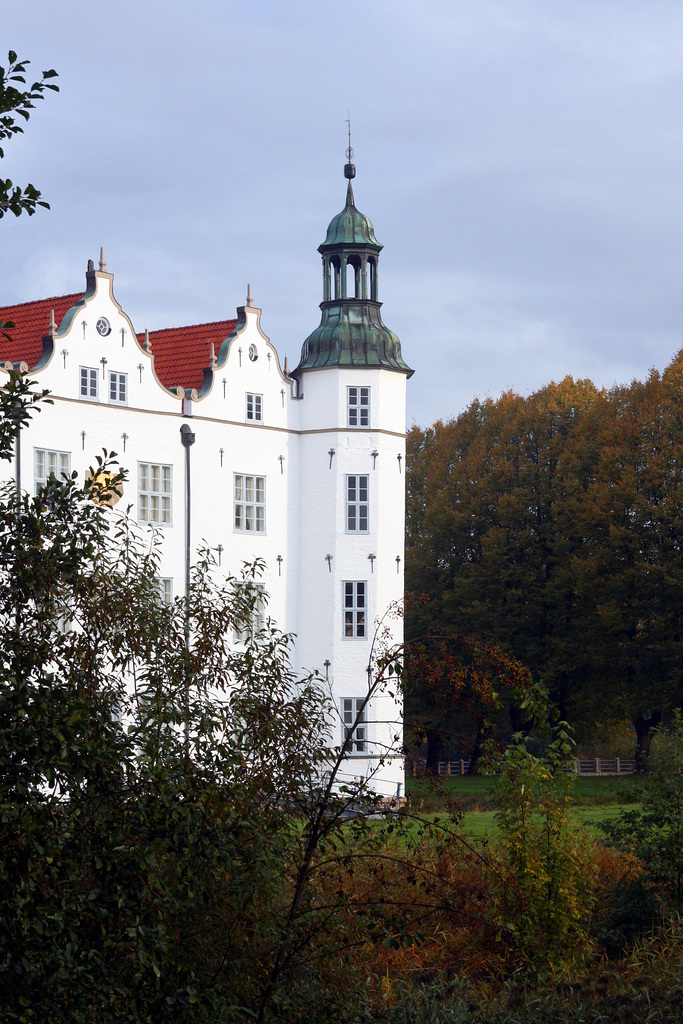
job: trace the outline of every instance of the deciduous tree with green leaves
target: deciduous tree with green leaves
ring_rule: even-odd
[[[396,941],[446,896],[413,872],[418,899],[397,903],[389,886],[379,886],[357,916],[353,909],[354,872],[402,862],[398,853],[382,857],[389,836],[399,825],[394,815],[385,831],[364,815],[345,823],[346,811],[367,796],[364,785],[337,779],[351,740],[335,750],[328,745],[333,708],[320,678],[295,678],[289,666],[290,642],[271,622],[241,645],[234,644],[261,597],[258,562],[238,578],[223,578],[208,550],[198,555],[187,596],[166,605],[159,597],[159,538],[105,504],[122,479],[104,454],[87,480],[50,478],[37,495],[20,494],[8,483],[0,492],[0,1005],[3,1021],[82,1024],[98,1022],[343,1019],[361,990],[349,985],[349,953],[360,944]],[[20,425],[40,407],[33,383],[14,373],[0,395],[0,457],[8,459]],[[400,664],[383,643],[368,701],[384,683],[394,692],[400,685]]]
[[[24,132],[22,121],[27,122],[37,101],[44,98],[46,91],[58,91],[58,87],[52,80],[58,76],[54,68],[43,72],[41,78],[25,88],[27,84],[27,70],[30,60],[19,60],[16,52],[9,50],[7,67],[0,67],[0,143]],[[41,194],[31,182],[23,187],[13,183],[11,179],[0,178],[0,218],[9,212],[17,216],[25,212],[30,216],[36,212],[37,207],[49,208],[49,204],[41,198]],[[4,148],[0,145],[0,158],[4,157]]]
[[[33,497],[7,484],[0,495],[0,999],[3,1020],[59,1022],[164,1020],[271,1019],[284,999],[294,1010],[314,998],[322,972],[309,946],[335,917],[335,900],[319,915],[311,896],[311,877],[336,828],[336,815],[345,804],[331,792],[320,810],[321,778],[335,755],[327,747],[329,705],[320,681],[294,678],[289,668],[289,639],[269,625],[242,648],[232,644],[233,632],[249,620],[260,592],[252,583],[258,564],[239,578],[218,579],[209,551],[197,559],[188,596],[169,605],[160,601],[158,539],[106,507],[106,498],[121,478],[105,456],[84,486],[75,478],[51,480]],[[1,457],[11,458],[11,439],[35,406],[32,383],[13,374],[8,388],[0,391]]]

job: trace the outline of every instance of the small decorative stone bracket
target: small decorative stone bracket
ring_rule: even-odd
[[[281,571],[282,567],[283,557],[282,555],[278,555],[276,561],[277,559],[278,565],[278,576],[281,576]]]
[[[327,561],[328,567],[329,572],[331,573],[332,569],[331,570],[331,565],[333,557],[331,554],[326,554],[325,559]]]
[[[335,453],[336,455],[335,449],[332,448],[328,450],[329,462],[329,467],[331,470],[332,466],[332,461],[334,457]]]
[[[368,555],[368,559],[370,560],[371,564],[371,573],[374,574],[374,562],[376,558],[376,554],[372,553]]]

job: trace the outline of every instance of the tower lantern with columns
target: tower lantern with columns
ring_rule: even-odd
[[[402,642],[403,628],[399,608],[403,597],[405,412],[406,379],[413,373],[402,358],[400,340],[382,321],[378,289],[378,265],[381,248],[370,219],[357,209],[352,184],[355,172],[350,148],[344,174],[348,182],[344,209],[330,221],[324,242],[319,247],[323,268],[323,295],[320,325],[304,340],[299,363],[291,375],[297,379],[301,398],[299,620],[311,626],[298,639],[297,652],[301,667],[324,664],[337,710],[339,739],[343,739],[373,680],[378,646]],[[401,711],[395,694],[377,692],[363,711],[344,772],[350,776],[370,778],[377,791],[393,795],[403,780],[401,748]]]

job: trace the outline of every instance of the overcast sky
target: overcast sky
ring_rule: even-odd
[[[409,384],[408,423],[455,417],[474,398],[512,389],[525,393],[568,374],[608,385],[664,368],[683,343],[683,5],[673,0],[349,0],[337,5],[314,0],[113,0],[34,0],[28,5],[3,0],[1,63],[10,47],[32,61],[31,71],[55,67],[61,91],[39,104],[24,136],[6,144],[1,176],[40,187],[52,210],[0,221],[0,305],[75,291],[83,286],[86,263],[103,246],[118,300],[139,331],[226,318],[244,301],[249,281],[267,334],[293,366],[303,340],[318,323],[322,275],[317,250],[331,217],[343,207],[347,109],[351,114],[358,208],[370,217],[383,248],[379,278],[384,320],[401,338],[405,360],[417,371]]]

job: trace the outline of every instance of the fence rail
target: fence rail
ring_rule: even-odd
[[[581,758],[569,760],[566,764],[566,770],[580,776],[618,776],[634,774],[636,770],[636,763],[635,759],[610,758],[606,759],[595,758],[587,759]],[[438,762],[438,776],[462,776],[468,774],[471,763],[469,759],[456,759]],[[407,775],[418,776],[425,772],[425,762],[407,760],[406,765]]]

